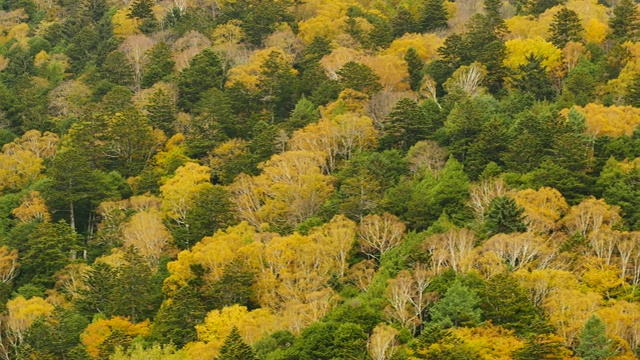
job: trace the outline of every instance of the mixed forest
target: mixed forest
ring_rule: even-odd
[[[638,359],[640,353],[640,9],[630,0],[21,0],[0,0],[0,360],[227,360],[347,360]]]

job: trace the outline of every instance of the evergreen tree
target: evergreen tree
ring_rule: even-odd
[[[339,79],[344,88],[348,88],[365,93],[365,94],[372,95],[382,89],[379,76],[368,66],[357,62],[349,61],[338,72]]]
[[[114,306],[112,293],[117,280],[117,273],[111,266],[103,262],[96,262],[87,273],[85,283],[85,288],[79,290],[80,297],[75,300],[75,305],[82,315],[89,319],[96,313],[104,314],[106,316],[112,316]]]
[[[107,57],[101,71],[103,78],[115,85],[124,86],[132,86],[134,83],[134,71],[132,65],[127,58],[125,54],[119,51],[112,51]]]
[[[352,323],[341,323],[334,335],[333,359],[343,359],[364,360],[368,358],[366,355],[367,341],[367,335],[359,325]]]
[[[391,44],[394,39],[393,34],[393,30],[387,20],[379,17],[372,18],[373,27],[367,35],[366,40],[367,47],[373,50],[379,49],[383,49],[387,48]]]
[[[177,111],[170,96],[161,88],[160,88],[151,95],[149,102],[145,107],[149,123],[155,128],[159,128],[168,136],[172,136],[176,132],[175,128],[176,114]]]
[[[113,315],[116,315],[128,317],[132,322],[137,323],[152,317],[159,306],[159,299],[157,295],[161,293],[161,284],[157,284],[152,281],[152,271],[149,265],[146,261],[138,252],[135,248],[130,247],[125,250],[124,255],[126,263],[119,268],[117,274],[117,281],[113,285],[112,292]]]
[[[206,91],[213,88],[221,89],[224,83],[222,63],[218,55],[210,49],[205,49],[191,60],[188,67],[182,70],[177,79],[177,84],[180,95],[178,106],[183,109],[188,111],[193,109]]]
[[[448,28],[447,17],[447,12],[444,6],[444,0],[426,0],[421,8],[419,29],[423,32],[431,32],[439,30],[443,30]]]
[[[395,38],[401,37],[407,33],[414,33],[418,32],[416,21],[412,13],[405,7],[401,7],[397,12],[396,16],[391,19],[391,26],[393,30],[393,34]]]
[[[585,360],[599,360],[606,359],[616,354],[615,353],[612,348],[611,340],[606,336],[606,327],[602,320],[596,315],[592,315],[585,325],[579,337],[579,345],[576,350],[576,354]]]
[[[416,91],[420,89],[421,82],[423,75],[424,63],[414,48],[410,47],[405,55],[404,59],[407,64],[409,76],[409,83],[411,90]]]
[[[486,229],[490,235],[501,233],[525,232],[527,230],[527,226],[524,222],[524,209],[518,206],[512,198],[505,196],[494,198],[491,202],[488,209],[485,224]]]
[[[556,46],[562,50],[568,42],[572,41],[576,42],[581,41],[584,29],[576,12],[565,7],[563,7],[559,12],[554,15],[553,21],[550,26],[550,30],[551,34],[549,40]]]
[[[173,60],[171,48],[164,42],[159,42],[147,51],[148,61],[144,68],[144,71],[141,84],[143,88],[148,88],[157,82],[167,78],[173,71],[175,66],[175,61]]]
[[[526,13],[536,16],[536,17],[552,7],[559,5],[565,2],[565,0],[536,0],[534,1],[530,1]]]
[[[57,307],[53,314],[48,318],[42,317],[36,320],[29,328],[24,336],[21,353],[25,358],[38,359],[62,359],[81,360],[73,356],[73,352],[77,351],[77,347],[81,346],[80,339],[80,335],[90,322],[87,319],[74,311],[61,307]]]
[[[43,222],[39,224],[23,238],[15,247],[19,250],[20,260],[20,271],[19,276],[15,279],[17,287],[28,283],[46,288],[52,287],[55,282],[52,276],[71,262],[71,258],[76,252],[80,250],[80,238],[73,229],[63,221],[58,223]]]
[[[608,23],[611,30],[609,37],[617,43],[622,43],[626,41],[636,41],[640,35],[640,14],[636,7],[636,3],[632,0],[621,0],[613,10],[613,16]]]
[[[397,102],[390,113],[387,117],[387,124],[380,142],[380,147],[387,149],[396,148],[402,150],[407,150],[418,141],[426,139],[430,130],[424,110],[413,100],[405,98]]]
[[[538,360],[542,359],[553,360],[560,360],[565,359],[565,354],[569,353],[569,351],[563,347],[562,343],[558,339],[548,335],[539,335],[535,336],[531,336],[526,342],[524,346],[513,353],[514,360]]]
[[[182,347],[189,342],[196,341],[197,337],[195,325],[202,323],[207,313],[208,307],[205,307],[205,299],[197,288],[198,278],[188,284],[179,288],[173,295],[170,301],[165,301],[157,313],[152,329],[151,336],[153,339],[162,343],[172,343],[178,347]]]
[[[431,309],[431,318],[432,322],[445,328],[464,326],[473,326],[480,322],[482,311],[478,308],[479,298],[473,290],[463,284],[457,279],[449,288],[442,299],[435,304]]]
[[[471,144],[465,159],[465,171],[469,174],[471,179],[477,179],[485,169],[488,164],[492,163],[497,166],[503,165],[501,158],[502,154],[508,149],[508,133],[504,119],[498,116],[494,116],[488,121],[483,124],[480,132],[475,140]]]
[[[234,326],[220,349],[220,354],[215,360],[258,360],[255,352],[242,338],[236,326]]]
[[[627,95],[625,99],[627,104],[640,109],[640,73],[634,75],[632,82],[627,91],[628,91]]]
[[[298,101],[289,118],[287,122],[287,126],[289,130],[295,130],[304,127],[309,124],[317,121],[320,119],[320,115],[316,106],[303,95]]]
[[[540,316],[527,291],[521,286],[516,278],[510,273],[496,274],[488,280],[480,292],[481,303],[480,305],[483,315],[483,319],[489,320],[492,324],[501,326],[507,329],[516,331],[521,334],[525,334],[531,331],[537,321],[541,321]]]
[[[519,66],[518,73],[514,79],[514,87],[526,93],[532,94],[536,100],[552,100],[555,95],[555,90],[553,89],[551,80],[547,72],[546,67],[542,65],[542,58],[532,53],[526,57],[526,63]]]

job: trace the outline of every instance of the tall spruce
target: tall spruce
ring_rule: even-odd
[[[616,354],[615,353],[612,348],[612,344],[606,333],[606,327],[602,320],[596,315],[592,315],[585,325],[579,337],[580,343],[575,352],[584,360],[594,360],[607,359]]]
[[[637,9],[634,1],[630,0],[621,0],[619,4],[613,9],[613,17],[610,19],[609,24],[611,31],[609,35],[610,38],[617,43],[621,43],[627,41],[636,41],[640,34],[640,14]]]
[[[581,35],[584,30],[583,26],[581,24],[579,16],[576,12],[565,7],[564,7],[554,16],[553,21],[550,26],[551,35],[549,39],[556,46],[561,49],[565,47],[567,43],[573,41],[578,43],[582,39]]]
[[[448,28],[447,17],[447,12],[444,6],[444,0],[426,0],[422,8],[419,21],[419,27],[422,32],[431,32]]]
[[[220,354],[215,360],[258,360],[255,352],[242,338],[239,332],[237,327],[234,326],[229,334],[225,340],[223,345],[220,350]]]
[[[416,91],[420,89],[421,82],[423,75],[424,63],[414,48],[410,47],[405,55],[404,59],[407,64],[409,76],[409,83],[411,90]]]

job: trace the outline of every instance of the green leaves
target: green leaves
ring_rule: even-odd
[[[473,326],[480,322],[482,312],[478,307],[480,300],[476,293],[468,287],[462,284],[460,281],[456,280],[449,288],[442,299],[433,306],[430,311],[432,322],[445,328],[461,326]]]

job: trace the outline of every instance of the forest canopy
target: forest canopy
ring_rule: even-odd
[[[314,360],[517,359],[637,359],[640,355],[640,33],[640,10],[633,0],[476,0],[456,1],[434,0],[0,0],[0,359]]]

